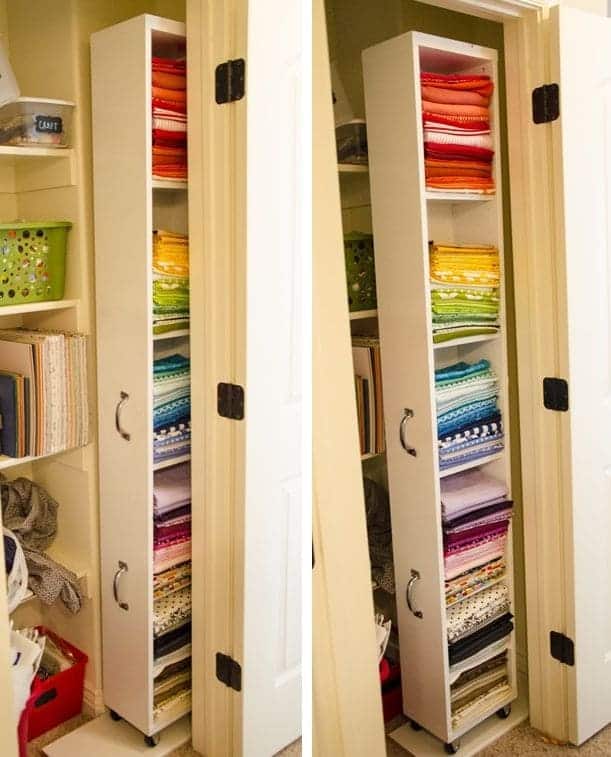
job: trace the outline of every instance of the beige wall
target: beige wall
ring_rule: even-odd
[[[516,633],[520,667],[526,668],[526,629],[523,544],[522,533],[522,506],[516,349],[511,225],[506,116],[503,28],[501,24],[454,12],[410,0],[385,0],[383,5],[365,0],[327,0],[326,10],[331,60],[335,62],[356,118],[365,118],[361,54],[362,50],[384,40],[412,30],[424,32],[494,48],[499,51],[499,99],[501,115],[504,233],[505,247],[506,289],[508,302],[507,327],[511,406],[510,427],[512,442],[512,469],[513,493],[516,504],[515,524],[516,598],[516,612],[518,619]],[[372,229],[369,210],[360,208],[343,213],[346,231]],[[370,471],[378,481],[384,479],[380,469]]]
[[[95,394],[95,321],[93,243],[91,119],[89,39],[92,32],[145,12],[185,20],[185,0],[53,0],[29,0],[25,3],[0,1],[0,33],[7,32],[12,63],[23,95],[64,99],[75,101],[74,142],[77,152],[77,186],[28,193],[15,197],[0,196],[0,214],[2,220],[16,217],[31,218],[64,218],[73,221],[67,267],[66,296],[82,299],[77,317],[69,312],[47,319],[48,326],[78,329],[90,334],[90,383],[92,420],[96,417]],[[99,530],[97,488],[97,455],[94,424],[93,443],[89,448],[19,471],[45,485],[60,503],[58,545],[66,563],[87,570],[90,598],[79,615],[72,616],[60,607],[42,610],[34,601],[15,614],[16,625],[44,622],[90,655],[86,676],[86,703],[91,709],[101,706],[101,648],[99,594]]]

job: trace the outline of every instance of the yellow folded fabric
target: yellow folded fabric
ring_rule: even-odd
[[[432,243],[430,249],[430,273],[432,281],[448,284],[458,284],[484,286],[498,286],[500,281],[500,269],[498,249],[494,246],[484,245],[454,245],[438,243]]]
[[[153,244],[153,271],[158,274],[166,276],[174,276],[186,278],[189,274],[189,263],[188,238],[186,235],[160,230],[154,231]]]

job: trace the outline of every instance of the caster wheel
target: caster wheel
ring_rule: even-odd
[[[496,714],[501,719],[507,719],[511,713],[511,705],[509,704],[498,710]]]
[[[455,741],[453,742],[444,744],[445,752],[448,754],[455,754],[459,751],[460,745],[460,741]]]
[[[119,721],[122,719],[120,715],[118,713],[111,709],[110,712],[110,716],[113,721]]]
[[[156,734],[152,736],[145,736],[144,739],[145,743],[147,746],[152,748],[158,745],[160,740],[160,735]]]
[[[410,725],[413,731],[418,731],[422,730],[422,726],[420,724],[413,720],[410,720]]]

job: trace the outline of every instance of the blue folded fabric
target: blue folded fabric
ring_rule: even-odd
[[[476,424],[480,419],[497,411],[497,404],[496,397],[493,398],[469,403],[438,416],[438,437],[450,435],[459,429],[470,423]]]
[[[477,374],[484,373],[490,369],[490,361],[483,359],[475,363],[471,364],[464,362],[460,362],[444,368],[435,371],[435,381],[436,385],[448,384]]]

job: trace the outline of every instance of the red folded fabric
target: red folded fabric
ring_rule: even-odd
[[[464,158],[470,160],[476,159],[480,161],[491,162],[495,152],[486,148],[464,145],[459,145],[430,142],[424,142],[425,157],[445,159],[450,158],[459,159]]]
[[[173,90],[186,90],[186,77],[182,75],[178,75],[174,73],[170,73],[153,69],[152,80],[153,86]]]
[[[426,186],[430,188],[451,190],[458,189],[481,191],[488,193],[493,192],[495,188],[494,180],[492,178],[476,177],[447,176],[441,177],[430,178],[426,180]]]
[[[174,73],[184,73],[186,70],[186,60],[179,60],[171,58],[167,58],[152,56],[152,69],[158,71],[166,71]]]
[[[184,90],[169,89],[153,86],[152,88],[153,98],[158,98],[172,102],[181,103],[186,102],[186,91]]]
[[[155,143],[172,145],[177,144],[185,144],[187,137],[186,132],[157,129],[152,129],[153,139]]]
[[[423,120],[446,125],[455,126],[467,130],[490,130],[490,124],[488,120],[482,120],[475,118],[463,118],[465,119],[435,113],[423,112]]]
[[[476,105],[440,103],[422,100],[422,109],[426,112],[460,118],[477,118],[481,120],[489,120],[489,108]]]
[[[178,102],[154,96],[152,99],[153,109],[157,108],[161,108],[166,110],[170,110],[179,113],[186,113],[186,102]]]

